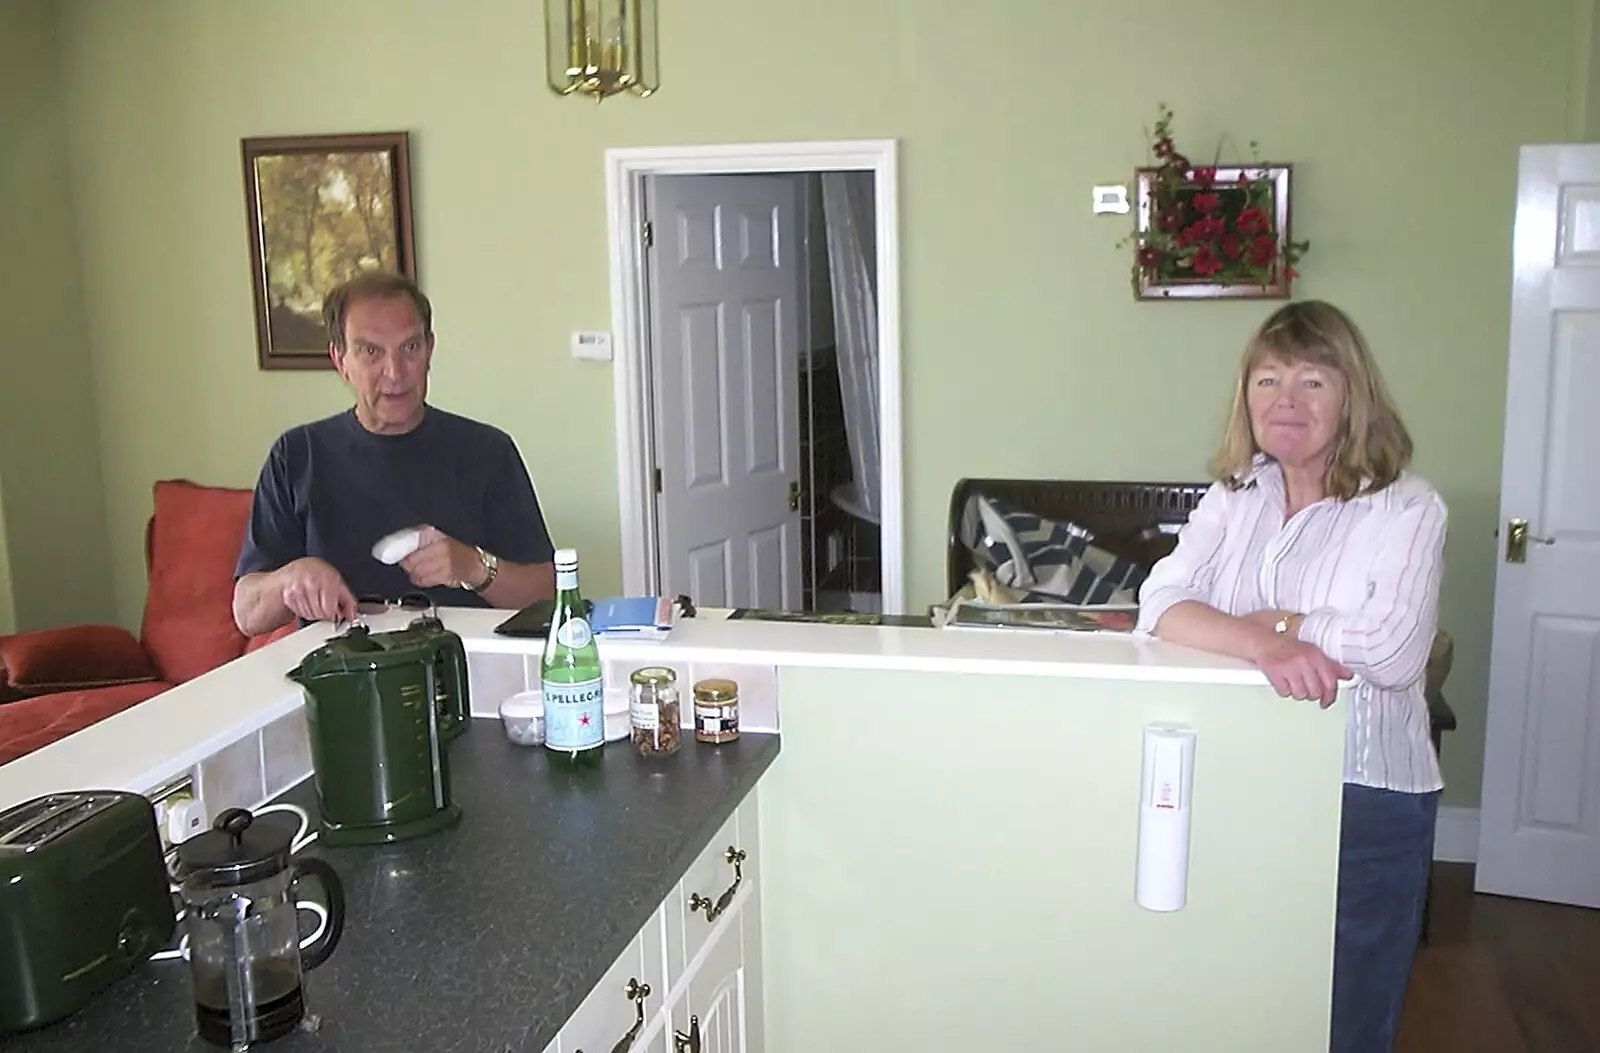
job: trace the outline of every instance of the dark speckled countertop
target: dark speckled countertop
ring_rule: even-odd
[[[676,758],[640,761],[626,739],[609,745],[601,768],[573,773],[548,768],[543,750],[509,744],[496,721],[480,719],[450,747],[453,792],[465,815],[455,829],[381,848],[325,848],[315,842],[304,851],[332,862],[348,897],[346,928],[337,950],[304,981],[308,1009],[320,1025],[255,1048],[283,1053],[541,1053],[777,755],[778,736],[750,734],[718,747],[687,739]],[[0,1037],[0,1047],[20,1053],[111,1051],[115,1053],[199,1053],[217,1050],[196,1035],[187,962],[177,959],[148,963],[73,1016],[33,1033]],[[309,779],[283,794],[283,799],[315,807]]]

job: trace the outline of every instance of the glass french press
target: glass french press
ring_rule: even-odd
[[[324,860],[291,857],[292,833],[277,823],[259,821],[246,809],[234,808],[220,813],[211,829],[179,844],[177,875],[186,909],[185,920],[198,1031],[206,1041],[238,1050],[291,1033],[305,1015],[302,975],[327,959],[339,941],[344,921],[343,889],[336,872]],[[324,888],[326,919],[320,930],[302,942],[298,921],[298,883],[308,875]]]

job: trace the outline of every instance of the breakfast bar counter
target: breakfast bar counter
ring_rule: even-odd
[[[320,1029],[271,1044],[293,1050],[525,1050],[531,1053],[671,1053],[701,1029],[706,1053],[791,1053],[812,1049],[1077,1047],[1155,1053],[1181,1033],[1193,1053],[1269,1053],[1327,1048],[1347,692],[1327,709],[1282,698],[1250,664],[1132,635],[768,621],[703,611],[658,641],[601,638],[608,715],[625,723],[628,674],[642,666],[666,666],[683,686],[713,677],[738,683],[743,739],[715,750],[686,740],[670,777],[641,769],[626,738],[608,747],[603,774],[554,777],[538,752],[509,744],[495,718],[502,700],[537,685],[541,641],[496,633],[511,611],[450,609],[439,614],[465,645],[474,728],[451,748],[466,817],[460,828],[390,849],[328,851],[350,888],[350,935],[305,984]],[[1,768],[0,807],[58,790],[95,786],[149,792],[189,775],[208,813],[307,790],[302,691],[284,675],[334,631],[316,624]],[[160,962],[17,1049],[181,1049],[201,1053],[182,963]],[[1136,899],[1146,742],[1161,727],[1193,738],[1188,847],[1172,880],[1178,910],[1158,910]],[[1149,996],[1150,962],[1185,980]],[[630,978],[651,989],[642,1004],[628,999]]]
[[[479,719],[450,746],[452,785],[464,816],[458,825],[430,836],[384,846],[326,848],[314,842],[302,851],[331,862],[344,886],[347,913],[344,934],[330,959],[305,975],[306,1006],[315,1026],[259,1047],[291,1053],[422,1053],[541,1053],[694,863],[748,795],[780,751],[777,735],[750,734],[714,747],[687,738],[673,758],[639,759],[626,739],[609,745],[599,768],[574,771],[551,768],[542,748],[512,745],[495,721]],[[117,1053],[196,1053],[213,1048],[196,1034],[187,963],[178,957],[148,962],[78,1013],[34,1033],[6,1036],[0,1044],[19,1053],[113,1050]],[[308,779],[279,797],[316,815],[315,795]],[[625,1031],[624,1025],[591,1052],[604,1053]],[[272,812],[258,822],[294,821],[292,816]],[[658,989],[646,1007],[653,1010],[666,991]],[[629,1015],[620,988],[613,999]]]

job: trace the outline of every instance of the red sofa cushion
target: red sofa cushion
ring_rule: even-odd
[[[154,485],[154,509],[148,541],[149,579],[141,633],[143,644],[164,680],[182,683],[242,655],[248,639],[237,630],[232,614],[233,572],[247,523],[252,495],[251,490],[201,486],[185,480],[161,480]]]
[[[9,762],[148,699],[173,685],[161,682],[145,682],[77,691],[62,692],[25,699],[0,706],[0,764]]]
[[[140,642],[122,628],[108,625],[79,625],[30,631],[0,638],[0,666],[4,667],[9,686],[17,692],[34,695],[55,691],[154,681],[158,676]]]

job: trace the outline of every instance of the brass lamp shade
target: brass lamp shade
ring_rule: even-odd
[[[548,81],[552,90],[561,96],[577,93],[593,96],[597,101],[625,91],[642,97],[652,94],[659,86],[657,59],[657,0],[545,0]]]

